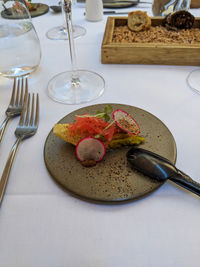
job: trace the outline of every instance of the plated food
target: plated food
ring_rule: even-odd
[[[72,122],[68,124],[56,124],[53,130],[54,134],[69,143],[75,146],[75,151],[77,158],[81,161],[82,165],[87,167],[96,165],[96,163],[102,160],[106,154],[106,150],[120,147],[124,145],[130,145],[139,144],[144,142],[145,138],[139,135],[140,131],[140,127],[130,114],[125,111],[121,109],[117,109],[113,111],[112,105],[109,105],[105,107],[103,111],[98,111],[94,114],[77,114]],[[112,116],[112,120],[110,121],[110,113]]]
[[[154,181],[131,169],[131,166],[127,163],[126,154],[131,146],[125,146],[115,149],[108,149],[104,158],[97,164],[90,168],[86,168],[80,163],[75,154],[75,146],[63,140],[55,135],[52,129],[47,137],[44,148],[44,158],[47,169],[54,181],[69,193],[70,192],[75,196],[85,200],[106,203],[120,203],[124,201],[131,201],[143,197],[148,194],[159,188],[164,183]],[[146,111],[132,106],[111,103],[113,110],[124,110],[133,117],[140,127],[140,133],[145,140],[140,146],[159,154],[175,163],[176,159],[176,145],[173,136],[166,126],[157,118],[153,115]],[[101,111],[110,104],[107,103],[89,106],[76,110],[63,118],[55,124],[68,124],[73,122],[76,115],[81,114],[96,114],[96,111]]]
[[[27,8],[28,8],[29,12],[31,11],[35,11],[42,5],[39,3],[32,3],[32,1],[30,0],[28,1],[24,1]],[[25,11],[22,9],[24,9],[20,2],[18,2],[16,1],[13,6],[12,10],[14,11],[12,12],[22,13]]]
[[[2,11],[1,14],[3,18],[10,19],[21,19],[25,17],[23,16],[27,16],[23,6],[19,4],[20,3],[16,1],[13,6],[12,8],[8,8]],[[49,10],[49,6],[45,4],[41,3],[33,3],[30,1],[25,1],[25,3],[29,11],[32,18],[35,17],[42,15],[48,12]]]

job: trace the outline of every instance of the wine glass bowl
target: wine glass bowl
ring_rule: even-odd
[[[54,101],[66,104],[76,104],[85,103],[93,100],[97,98],[102,95],[105,86],[105,82],[103,78],[98,74],[94,72],[85,70],[77,70],[78,79],[73,79],[73,71],[67,71],[59,74],[55,76],[49,81],[48,86],[48,93],[49,97],[53,99]]]
[[[30,14],[23,0],[10,0],[5,3],[1,0],[0,3],[0,62],[0,75],[10,78],[27,75],[35,71],[40,63],[41,55],[40,43],[36,32],[32,22]],[[6,13],[10,12],[10,19],[4,16],[5,10]]]
[[[191,71],[187,77],[187,79],[186,79],[188,84],[190,87],[192,89],[198,93],[200,94],[200,69],[196,69],[196,70]]]
[[[46,34],[47,38],[53,40],[68,40],[68,35],[66,27],[63,25],[59,25],[61,26],[57,26],[49,30]],[[73,28],[73,38],[76,38],[85,35],[86,31],[84,28],[78,25],[74,25]]]
[[[68,40],[68,35],[66,27],[65,18],[65,16],[63,8],[61,2],[58,3],[61,5],[56,7],[58,11],[60,6],[63,18],[63,25],[57,26],[50,29],[46,34],[47,38],[53,40]],[[78,38],[76,37],[84,36],[86,33],[86,29],[83,27],[79,25],[73,25],[73,38]],[[76,1],[73,1],[74,4],[76,4]]]

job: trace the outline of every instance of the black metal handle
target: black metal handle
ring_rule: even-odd
[[[172,181],[184,188],[199,196],[200,196],[200,183],[197,182],[192,179],[187,175],[179,170],[177,170],[177,175],[170,177],[168,178]]]
[[[116,14],[116,11],[103,11],[103,14],[106,15],[107,14],[108,15],[112,14]]]

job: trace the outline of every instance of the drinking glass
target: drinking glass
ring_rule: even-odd
[[[198,93],[200,94],[200,69],[196,69],[196,70],[191,71],[187,77],[187,82],[191,89],[192,89]]]
[[[58,26],[51,29],[46,33],[46,35],[49,39],[56,40],[66,40],[68,39],[68,35],[66,27],[65,18],[65,13],[63,9],[63,5],[61,5],[63,20],[63,25]],[[84,27],[77,25],[73,25],[73,36],[74,38],[82,36],[86,34],[86,29]],[[75,0],[73,0],[74,5],[77,4],[77,1]]]
[[[38,37],[32,22],[30,14],[23,0],[10,0],[6,1],[0,0],[0,75],[10,78],[21,76],[28,75],[34,71],[38,66],[40,62],[41,57],[41,53],[40,44]]]
[[[68,34],[69,45],[71,60],[71,70],[59,74],[55,76],[49,81],[48,86],[48,94],[50,98],[58,102],[66,104],[78,104],[90,101],[97,98],[103,93],[105,85],[104,79],[98,74],[94,72],[86,70],[81,70],[77,69],[76,62],[76,57],[74,44],[73,31],[73,27],[71,17],[71,0],[63,0],[63,9],[65,13],[66,27]]]

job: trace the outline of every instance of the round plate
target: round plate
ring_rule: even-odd
[[[113,4],[111,0],[107,3],[106,4],[106,0],[103,4],[103,7],[106,8],[126,8],[137,5],[139,2],[139,0],[126,1],[126,0],[125,1],[121,0],[118,2],[113,2]]]
[[[34,4],[38,5],[37,9],[32,11],[30,11],[30,14],[32,18],[35,17],[40,16],[48,12],[49,10],[49,6],[45,4],[39,3],[34,3]],[[19,14],[12,13],[11,15],[7,14],[5,10],[1,12],[2,17],[6,18],[7,19],[20,19],[23,18],[19,16]],[[12,8],[8,8],[8,10],[12,12]]]
[[[52,129],[46,140],[44,148],[44,158],[47,169],[55,181],[68,191],[81,198],[91,201],[109,203],[120,203],[124,201],[132,201],[151,193],[160,187],[163,183],[151,179],[132,169],[126,159],[126,154],[130,147],[125,147],[107,152],[103,160],[95,166],[88,168],[82,166],[75,156],[75,150],[74,146],[62,140],[53,134]],[[144,110],[131,106],[119,104],[111,104],[113,109],[123,109],[136,119],[141,129],[141,135],[146,138],[145,143],[139,146],[159,154],[174,163],[176,162],[176,145],[173,136],[166,126],[157,118],[153,115]],[[94,114],[99,110],[103,110],[108,104],[100,104],[82,108],[73,112],[61,119],[58,123],[70,123],[74,121],[75,115],[87,113]]]

